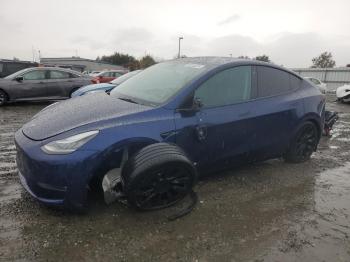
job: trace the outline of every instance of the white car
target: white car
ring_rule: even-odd
[[[336,93],[336,94],[338,101],[345,102],[349,102],[350,100],[350,85],[348,84],[346,85],[344,85],[337,88]]]
[[[318,88],[322,94],[326,94],[327,89],[327,85],[318,79],[317,78],[309,77],[303,77],[308,80],[318,87]]]

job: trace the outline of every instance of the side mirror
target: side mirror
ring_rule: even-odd
[[[203,104],[199,98],[193,98],[189,101],[186,101],[181,108],[177,109],[177,112],[184,113],[194,113],[199,111]]]
[[[17,76],[15,79],[16,81],[21,82],[24,80],[23,76]]]
[[[203,105],[202,100],[201,102],[200,98],[194,98],[193,105],[193,110],[197,111],[201,110],[200,109]]]

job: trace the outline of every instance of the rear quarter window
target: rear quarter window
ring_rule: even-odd
[[[263,66],[258,66],[257,68],[258,90],[258,97],[267,97],[276,95],[284,93],[289,91],[290,89],[290,74],[287,72],[275,68]]]
[[[289,74],[290,80],[290,86],[291,90],[295,90],[301,87],[301,82],[303,81],[299,78],[291,74]]]
[[[71,73],[69,73],[69,78],[78,78],[81,76]]]

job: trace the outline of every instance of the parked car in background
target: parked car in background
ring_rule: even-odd
[[[315,85],[316,85],[322,94],[326,94],[327,90],[327,85],[318,79],[317,78],[309,77],[303,77],[306,79],[310,81]]]
[[[106,83],[110,82],[115,79],[124,74],[128,72],[127,71],[115,70],[111,70],[107,71],[103,71],[93,76],[93,78],[92,82],[96,84],[99,83]]]
[[[33,67],[37,67],[38,65],[38,63],[26,61],[12,60],[4,59],[0,59],[0,78],[3,78],[20,70],[27,68]]]
[[[86,94],[100,92],[104,92],[108,93],[112,91],[114,88],[128,79],[142,71],[143,70],[136,70],[131,72],[130,72],[123,75],[119,77],[108,83],[93,84],[85,86],[80,88],[74,92],[73,92],[71,97],[81,96]]]
[[[19,101],[26,101],[37,100],[35,101],[65,99],[70,97],[73,92],[82,86],[91,83],[91,77],[85,76],[75,71],[54,67],[37,67],[33,68],[30,68],[19,71],[0,80],[0,105],[4,105],[5,103]]]
[[[336,92],[337,100],[341,102],[350,102],[350,85],[348,84],[346,85],[344,85],[337,88]]]
[[[325,97],[309,82],[289,70],[272,64],[249,60],[227,58],[203,57],[199,58],[185,58],[159,63],[148,68],[118,86],[109,95],[103,92],[61,102],[42,110],[29,122],[16,132],[15,138],[19,176],[24,188],[35,198],[42,203],[80,209],[86,208],[88,192],[95,184],[105,192],[112,191],[115,196],[123,196],[131,206],[141,210],[152,210],[170,206],[183,198],[192,190],[198,175],[248,163],[281,157],[290,162],[305,162],[317,148],[324,125]]]
[[[87,74],[91,76],[95,76],[101,72],[102,71],[90,71],[92,72],[87,72]]]

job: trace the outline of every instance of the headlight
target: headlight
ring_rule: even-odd
[[[99,132],[98,130],[94,130],[96,131],[91,131],[82,133],[60,140],[53,141],[41,147],[41,148],[45,153],[50,154],[67,154],[71,153],[75,151],[80,147],[96,136]]]

